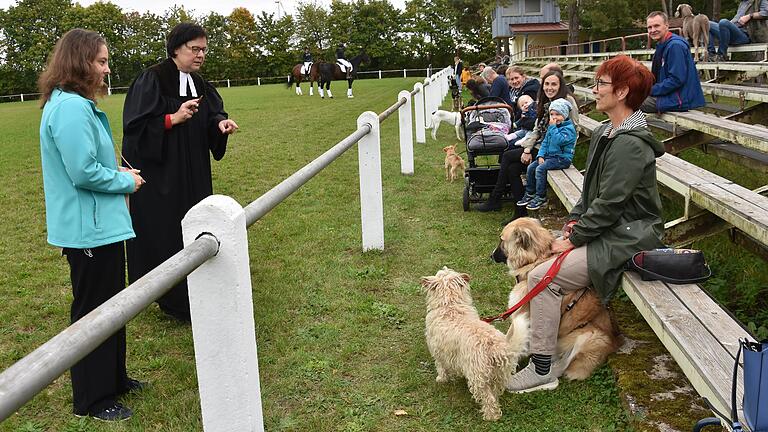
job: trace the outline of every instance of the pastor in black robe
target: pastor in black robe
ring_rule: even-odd
[[[136,237],[127,242],[128,274],[131,284],[183,248],[181,221],[189,209],[204,198],[212,194],[211,166],[209,152],[219,161],[225,154],[228,135],[222,133],[217,125],[229,116],[223,109],[223,101],[215,88],[196,73],[190,73],[198,95],[203,95],[198,112],[185,122],[175,125],[169,130],[165,130],[165,116],[176,112],[182,103],[195,98],[188,87],[186,96],[179,96],[179,70],[170,58],[143,71],[130,86],[125,101],[123,115],[123,156],[133,168],[139,169],[146,183],[138,192],[130,196],[130,212]],[[158,300],[161,310],[180,320],[189,321],[190,315],[186,278]]]

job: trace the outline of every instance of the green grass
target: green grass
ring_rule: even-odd
[[[483,422],[463,380],[443,385],[435,384],[435,370],[423,338],[424,300],[417,281],[446,265],[471,274],[474,299],[482,315],[503,309],[511,283],[505,269],[487,258],[497,242],[502,214],[464,213],[461,208],[462,182],[450,184],[444,181],[442,146],[452,141],[452,128],[441,129],[438,141],[415,145],[415,176],[400,175],[396,116],[382,123],[385,251],[361,254],[357,156],[354,148],[249,229],[250,257],[265,425],[268,431],[436,431],[440,430],[593,431],[628,430],[630,417],[622,407],[611,369],[604,366],[587,382],[565,383],[553,393],[502,396],[503,419],[494,425]],[[0,368],[6,368],[66,327],[71,294],[67,266],[58,249],[46,244],[38,133],[40,111],[35,102],[0,104],[0,180],[4,186],[0,191],[0,299]],[[363,80],[355,84],[356,99],[323,100],[297,95],[280,85],[221,89],[229,113],[242,130],[231,138],[225,160],[213,164],[214,190],[246,205],[353,131],[359,114],[365,110],[380,112],[394,102],[400,89],[411,89],[416,79]],[[151,383],[149,388],[124,400],[137,414],[128,422],[112,425],[72,417],[69,375],[62,376],[0,426],[0,431],[189,431],[202,429],[190,328],[167,320],[153,304],[128,325],[128,367],[132,376]],[[115,140],[120,143],[122,96],[116,95],[99,103],[112,121]],[[343,87],[336,83],[335,94],[344,96]],[[394,416],[397,409],[406,410],[407,416]]]

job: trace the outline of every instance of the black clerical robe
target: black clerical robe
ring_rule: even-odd
[[[213,86],[196,73],[190,73],[198,95],[203,95],[198,112],[185,122],[174,126],[169,130],[165,130],[165,116],[176,112],[182,103],[195,98],[188,87],[186,96],[179,96],[179,71],[171,58],[143,71],[130,86],[125,101],[123,115],[123,156],[133,168],[139,169],[146,182],[138,191],[130,196],[130,212],[136,237],[127,242],[127,250],[129,281],[134,282],[183,248],[181,220],[189,209],[204,198],[212,194],[211,166],[209,152],[219,161],[225,154],[228,135],[222,134],[218,127],[219,122],[227,118],[221,97]],[[162,310],[176,318],[189,320],[189,302],[185,279],[158,301]]]

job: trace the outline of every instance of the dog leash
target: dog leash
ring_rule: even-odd
[[[489,323],[496,321],[502,321],[508,318],[513,313],[526,304],[547,287],[558,273],[565,258],[573,249],[573,247],[561,253],[555,260],[539,283],[531,290],[516,304],[501,314],[495,316],[482,318],[482,321]]]

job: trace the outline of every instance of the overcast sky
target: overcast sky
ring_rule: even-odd
[[[125,11],[136,11],[140,12],[149,11],[160,15],[171,6],[175,4],[182,5],[188,10],[192,10],[197,15],[206,15],[212,11],[228,16],[235,7],[245,7],[255,14],[265,11],[269,13],[277,13],[279,7],[281,16],[284,9],[288,14],[295,14],[296,5],[301,0],[283,0],[277,1],[271,0],[178,0],[111,0],[111,2],[119,6]],[[0,0],[0,8],[5,9],[16,4],[16,0]],[[396,7],[403,9],[405,0],[388,0]],[[76,2],[84,6],[96,3],[96,0],[80,0]],[[315,2],[326,6],[330,4],[332,0],[314,0]]]

